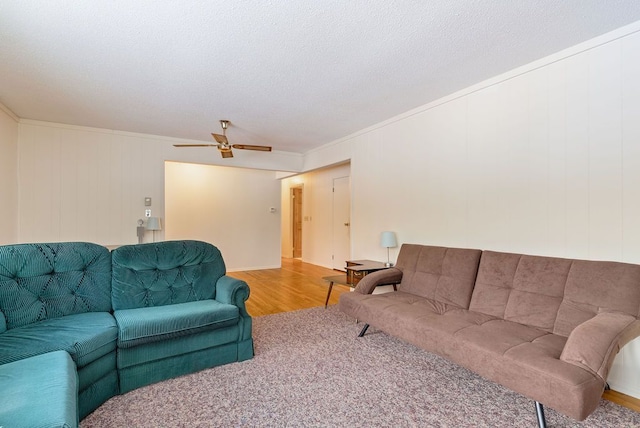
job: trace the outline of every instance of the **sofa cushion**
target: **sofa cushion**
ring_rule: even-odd
[[[472,310],[526,325],[567,337],[576,326],[590,319],[602,310],[623,312],[636,317],[640,308],[640,266],[614,262],[572,260],[568,259],[497,252],[483,251],[470,306]]]
[[[566,259],[484,251],[481,260],[470,308],[469,309],[552,332],[555,324],[557,313],[563,298],[565,285],[572,261]]]
[[[0,247],[0,331],[4,323],[7,330],[47,319],[85,312],[107,312],[111,310],[111,258],[108,249],[96,244],[80,242],[68,242],[64,243],[6,245]]]
[[[136,346],[140,344],[153,342],[194,333],[198,331],[210,330],[236,324],[239,320],[239,311],[237,306],[221,303],[214,300],[204,300],[200,301],[155,307],[120,310],[113,312],[119,327],[118,340],[118,348],[126,348]]]
[[[237,344],[239,331],[237,324],[230,326],[209,330],[200,331],[192,334],[177,337],[173,337],[170,341],[159,341],[144,343],[132,347],[124,348],[119,348],[117,354],[117,366],[119,370],[125,368],[147,363],[154,361],[163,360],[212,348],[216,348],[228,344]]]
[[[568,336],[574,328],[602,312],[615,312],[624,313],[637,318],[640,313],[640,265],[615,262],[574,260],[568,276],[562,303],[559,308],[554,330],[556,334]]]
[[[93,312],[66,316],[42,321],[21,327],[12,329],[0,334],[0,364],[6,363],[57,350],[63,350],[68,352],[80,368],[116,349],[117,326],[114,318],[109,313],[101,312]]]
[[[60,427],[78,427],[77,402],[77,378],[75,366],[68,353],[61,351],[44,354],[6,364],[0,366],[0,391],[2,391],[2,404],[0,408],[0,426],[18,428],[45,427],[49,428]]]
[[[455,334],[453,340],[447,342],[448,358],[488,379],[501,384],[549,407],[560,411],[578,420],[582,420],[598,406],[603,389],[604,383],[582,368],[559,359],[567,338],[531,327],[503,320],[493,320],[478,326],[469,327]]]
[[[462,308],[468,308],[482,250],[449,248],[408,244],[403,244],[399,254],[396,267],[402,271],[402,280],[398,290],[424,297],[447,304],[452,304]]]
[[[225,274],[226,270],[220,251],[212,245],[204,242],[184,240],[186,241],[168,241],[156,243],[122,246],[112,251],[112,263],[113,273],[112,282],[113,292],[112,301],[114,310],[128,309],[157,306],[215,298],[216,281]]]

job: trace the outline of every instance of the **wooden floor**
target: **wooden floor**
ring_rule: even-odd
[[[303,262],[296,259],[282,258],[282,268],[236,272],[230,272],[229,276],[244,280],[250,286],[251,294],[247,304],[247,310],[253,317],[309,308],[324,305],[329,285],[322,277],[336,275],[337,271]],[[638,412],[640,412],[640,400],[615,391],[605,391],[603,398]],[[351,291],[348,286],[334,285],[329,304],[337,304],[340,294]]]
[[[328,290],[329,283],[323,280],[322,277],[340,274],[337,271],[303,262],[297,259],[282,258],[282,268],[236,272],[230,272],[229,276],[244,280],[250,287],[250,296],[247,302],[247,310],[251,316],[260,316],[315,307],[324,305]],[[336,304],[341,293],[350,291],[348,286],[334,285],[328,304]]]

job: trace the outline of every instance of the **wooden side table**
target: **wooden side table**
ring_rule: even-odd
[[[351,261],[346,261],[346,274],[323,277],[324,280],[329,282],[329,287],[325,303],[325,309],[327,306],[332,290],[334,284],[346,285],[354,288],[361,279],[369,273],[390,268],[384,263],[370,260],[353,260]],[[387,285],[393,285],[394,291],[397,291],[397,285],[400,281],[398,281],[381,284],[378,286]]]
[[[363,277],[372,272],[373,272],[390,268],[384,264],[386,263],[370,260],[350,260],[346,262],[346,271],[349,285],[356,285]]]

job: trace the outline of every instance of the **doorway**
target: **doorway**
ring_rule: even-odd
[[[302,258],[302,207],[303,189],[301,186],[291,188],[292,223],[292,258]]]

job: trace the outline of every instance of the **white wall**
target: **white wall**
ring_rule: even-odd
[[[302,156],[283,152],[264,153],[241,151],[232,159],[222,159],[218,151],[212,148],[176,148],[172,145],[186,141],[171,138],[26,120],[20,120],[18,149],[19,214],[19,228],[17,238],[18,242],[89,241],[107,245],[135,244],[137,220],[144,217],[144,197],[152,197],[152,215],[165,219],[164,190],[164,164],[166,160],[215,164],[240,167],[250,166],[274,170],[295,170],[302,166]],[[155,233],[157,241],[164,239],[164,230]],[[144,242],[151,242],[152,233],[148,231]],[[242,227],[231,224],[231,230]],[[269,261],[258,266],[270,265]]]
[[[102,130],[59,126],[43,123],[21,123],[19,151],[20,205],[19,238],[21,242],[87,241],[108,245],[137,243],[136,228],[138,218],[144,218],[144,197],[152,197],[152,212],[154,216],[164,217],[163,164],[162,146],[154,139],[128,135],[120,135]]]
[[[384,250],[377,247],[377,235],[370,231],[395,230],[401,242],[415,242],[485,248],[560,256],[640,262],[640,99],[640,35],[636,33],[535,69],[425,108],[352,138],[349,142],[353,147],[352,167],[354,200],[354,257],[381,258]]]
[[[166,239],[195,239],[209,242],[221,249],[228,271],[241,270],[276,268],[281,266],[280,253],[280,182],[273,171],[171,162],[165,162],[165,187]],[[276,212],[271,212],[269,208],[274,208]]]
[[[477,248],[575,258],[601,259],[640,263],[640,38],[638,24],[513,71],[365,130],[312,153],[306,162],[313,162],[313,158],[330,158],[329,151],[334,148],[337,158],[350,149],[353,200],[352,217],[352,257],[382,260],[387,256],[377,241],[381,230],[395,230],[400,243],[405,242]],[[624,348],[617,359],[609,381],[614,389],[640,398],[640,379],[630,374],[640,372],[640,340]]]
[[[297,186],[303,186],[303,198],[302,261],[332,269],[333,241],[332,207],[333,201],[333,182],[335,178],[346,177],[350,175],[350,164],[344,164],[328,167],[287,178],[282,180],[281,196],[282,214],[282,257],[292,257],[292,229],[290,189]]]
[[[18,182],[17,163],[18,157],[17,153],[18,141],[18,118],[0,104],[0,184],[0,215],[0,245],[4,244],[15,243],[18,237],[17,231],[18,227]]]

